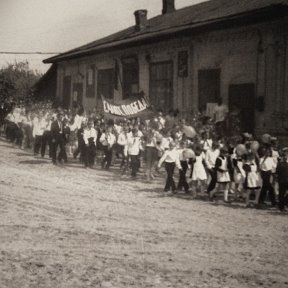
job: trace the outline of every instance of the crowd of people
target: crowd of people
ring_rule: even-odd
[[[164,166],[167,175],[164,192],[177,193],[183,190],[194,198],[205,195],[211,201],[223,196],[223,201],[229,203],[233,201],[243,201],[247,207],[256,207],[263,208],[269,206],[278,207],[280,211],[286,212],[288,197],[288,147],[279,148],[277,139],[266,133],[256,140],[250,133],[241,133],[240,121],[230,114],[227,108],[220,99],[212,117],[202,117],[196,114],[189,123],[181,117],[178,110],[172,110],[166,115],[159,109],[151,119],[139,118],[114,120],[105,118],[95,110],[85,111],[82,107],[78,106],[70,110],[55,107],[49,102],[40,102],[28,105],[9,102],[2,104],[0,112],[1,131],[8,141],[22,149],[32,149],[34,156],[49,157],[54,165],[62,165],[73,159],[78,158],[84,167],[88,169],[99,165],[103,169],[109,170],[111,166],[119,166],[122,175],[131,174],[132,179],[137,179],[140,170],[144,171],[146,180],[151,182],[155,177],[159,177],[159,170]],[[230,133],[227,127],[232,127]]]

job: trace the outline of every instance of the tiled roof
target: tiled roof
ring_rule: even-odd
[[[44,63],[49,63],[58,62],[66,59],[70,59],[96,53],[102,50],[120,46],[121,45],[137,42],[164,35],[174,34],[189,28],[200,27],[216,21],[224,21],[232,17],[241,16],[258,11],[271,8],[288,8],[288,0],[210,0],[199,4],[186,7],[164,15],[157,16],[148,20],[146,27],[140,31],[136,31],[134,26],[77,48],[48,59],[44,60]]]

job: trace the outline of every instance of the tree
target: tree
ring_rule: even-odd
[[[8,64],[5,68],[0,69],[0,102],[3,102],[9,98],[13,97],[14,99],[23,100],[27,99],[27,98],[31,97],[31,87],[40,79],[42,75],[38,72],[30,69],[28,61],[22,62],[16,62],[13,64]]]

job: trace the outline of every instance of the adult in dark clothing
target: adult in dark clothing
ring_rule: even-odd
[[[276,169],[276,173],[278,178],[279,186],[279,210],[283,212],[288,211],[285,209],[285,205],[288,205],[288,194],[286,197],[285,195],[288,190],[288,148],[284,148],[283,150],[284,154],[283,160],[279,162]]]
[[[57,118],[51,125],[51,136],[52,148],[52,161],[56,166],[57,151],[58,145],[60,149],[60,151],[58,155],[58,161],[61,160],[66,153],[65,152],[65,141],[63,133],[63,127],[62,118],[62,114],[60,113],[57,114]]]
[[[45,155],[45,152],[47,144],[48,144],[49,150],[49,158],[52,158],[52,147],[51,130],[51,120],[49,115],[46,120],[46,130],[45,128],[42,138],[41,149],[41,153],[42,159]]]
[[[77,138],[78,146],[74,153],[72,154],[75,160],[80,152],[80,162],[82,162],[84,161],[85,153],[86,146],[84,140],[84,130],[86,126],[85,122],[81,123],[81,128],[77,130]]]

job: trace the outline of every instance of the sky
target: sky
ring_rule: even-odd
[[[0,52],[52,52],[61,53],[74,48],[111,34],[127,27],[134,25],[135,21],[133,14],[135,10],[142,9],[148,9],[148,19],[161,14],[162,8],[162,0],[0,0]],[[31,68],[43,73],[51,66],[48,64],[43,64],[41,60],[54,56],[52,55],[9,55],[0,53],[0,68],[10,63],[17,61],[21,61],[28,60]],[[176,9],[192,5],[204,1],[202,0],[175,0]]]

